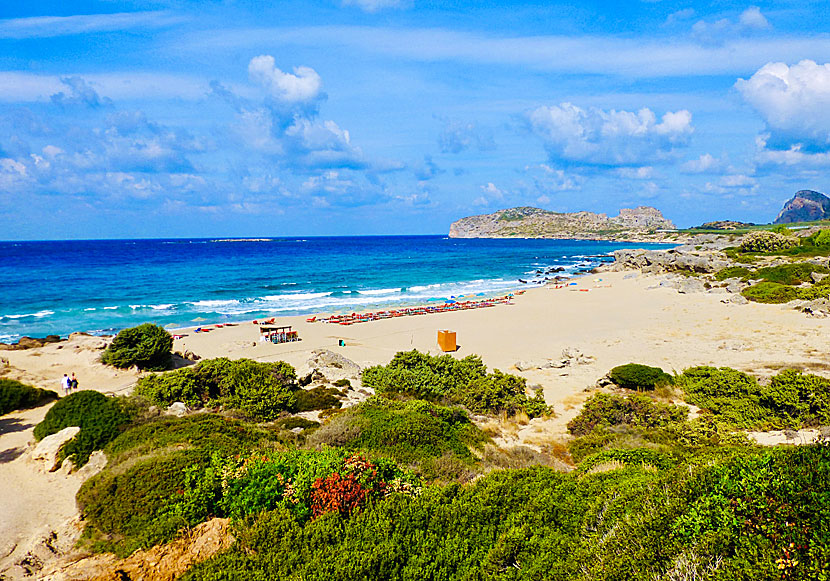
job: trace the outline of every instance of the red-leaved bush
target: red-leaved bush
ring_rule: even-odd
[[[326,513],[337,511],[346,517],[362,505],[366,499],[367,491],[360,483],[355,473],[342,476],[339,472],[334,472],[325,479],[321,478],[316,479],[312,486],[311,501],[312,514],[314,518]]]

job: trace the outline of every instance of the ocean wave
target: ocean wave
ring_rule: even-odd
[[[310,293],[297,293],[277,295],[267,295],[259,298],[262,300],[269,301],[280,301],[284,300],[295,301],[307,300],[324,297],[332,294],[328,292],[315,292]]]
[[[238,300],[232,299],[230,300],[207,300],[195,301],[187,303],[196,307],[200,307],[209,308],[226,306],[238,304],[241,302]]]
[[[33,313],[14,314],[4,315],[0,315],[0,320],[5,319],[10,319],[35,318],[42,318],[54,314],[54,311],[48,310],[43,310]]]
[[[385,289],[381,289],[359,290],[357,291],[359,294],[364,295],[376,296],[393,294],[402,292],[402,288],[389,288]]]
[[[105,310],[115,310],[119,308],[118,306],[106,306],[102,308]]]

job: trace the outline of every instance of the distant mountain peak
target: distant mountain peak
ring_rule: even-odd
[[[784,206],[774,222],[776,224],[813,221],[830,219],[830,198],[824,194],[813,190],[801,190],[796,193]]]

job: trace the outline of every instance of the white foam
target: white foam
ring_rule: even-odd
[[[36,318],[40,318],[48,316],[54,314],[54,311],[48,310],[43,310],[33,313],[13,314],[0,316],[0,319],[13,319],[30,318],[28,317]]]
[[[204,300],[198,301],[188,303],[196,307],[209,308],[221,307],[226,306],[239,304],[241,302],[237,300]]]
[[[324,292],[319,292],[317,293],[299,293],[276,295],[270,295],[264,296],[259,300],[270,301],[281,301],[285,300],[294,301],[309,300],[328,296],[332,293]]]
[[[361,295],[365,295],[376,296],[393,294],[402,292],[400,288],[390,288],[386,289],[380,289],[360,290],[357,292]]]

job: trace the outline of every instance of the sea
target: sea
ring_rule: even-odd
[[[522,239],[454,239],[443,236],[375,236],[235,239],[168,239],[0,242],[0,342],[13,342],[23,336],[67,335],[77,331],[101,335],[149,321],[171,328],[213,323],[246,321],[262,317],[349,312],[451,300],[460,296],[495,296],[540,284],[555,276],[572,277],[610,260],[609,252],[633,244],[578,240]],[[637,243],[637,247],[663,247]]]

